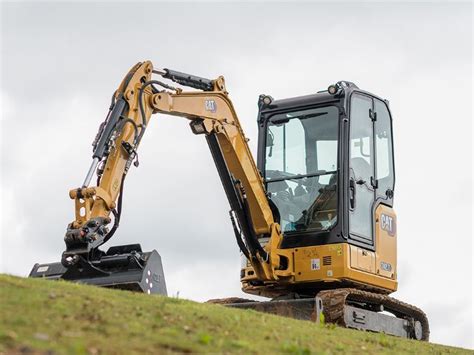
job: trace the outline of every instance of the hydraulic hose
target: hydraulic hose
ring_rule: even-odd
[[[232,209],[229,213],[234,232],[239,248],[248,260],[250,260],[250,255],[247,247],[242,239],[241,234],[237,227],[234,215]]]
[[[119,226],[122,210],[122,203],[124,186],[124,182],[126,174],[123,174],[122,176],[120,189],[118,201],[117,206],[117,210],[113,208],[112,212],[114,215],[114,225],[104,238],[104,243],[108,241],[111,237],[112,238]]]
[[[263,248],[258,240],[253,228],[253,223],[247,199],[245,193],[244,193],[242,197],[245,217],[246,217],[246,220],[252,243],[254,247],[259,253],[262,258],[267,262],[268,262],[269,258],[268,254]]]

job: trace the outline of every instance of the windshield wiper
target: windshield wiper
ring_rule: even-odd
[[[329,113],[327,112],[319,112],[321,113],[316,113],[308,114],[294,117],[301,120],[305,119],[318,117],[321,116],[326,115]]]
[[[322,112],[318,113],[314,113],[302,115],[297,116],[280,118],[270,119],[270,123],[274,125],[280,125],[286,123],[288,123],[290,119],[297,119],[302,120],[310,118],[313,118],[321,116],[326,115],[329,113],[327,112]]]
[[[313,177],[320,176],[337,173],[337,170],[330,171],[322,170],[317,171],[317,172],[309,174],[300,174],[283,177],[279,178],[271,179],[266,179],[265,182],[275,182],[287,180],[295,180],[308,177]]]

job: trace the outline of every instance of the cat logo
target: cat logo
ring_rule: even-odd
[[[210,112],[215,113],[217,108],[216,106],[216,102],[214,100],[210,99],[206,99],[205,102],[205,110]]]
[[[395,220],[392,216],[384,215],[386,214],[381,214],[381,228],[386,231],[387,231],[390,236],[391,236],[395,235],[396,225]]]

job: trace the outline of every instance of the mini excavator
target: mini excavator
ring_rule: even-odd
[[[155,69],[149,60],[137,64],[130,70],[114,93],[107,117],[101,125],[93,143],[92,163],[82,185],[68,192],[75,205],[75,220],[69,224],[64,238],[66,246],[59,263],[35,264],[29,276],[64,280],[149,293],[167,294],[161,258],[157,251],[143,252],[139,244],[110,247],[106,252],[99,248],[116,233],[121,218],[124,181],[132,165],[138,166],[137,150],[153,114],[160,113],[189,119],[192,133],[205,136],[230,205],[230,218],[243,261],[240,278],[243,292],[271,298],[261,302],[236,298],[210,301],[236,308],[248,308],[295,318],[316,321],[320,319],[343,326],[421,340],[429,339],[428,319],[422,310],[388,296],[397,289],[397,249],[396,217],[393,207],[395,179],[391,115],[388,102],[346,81],[340,81],[324,90],[310,95],[278,100],[264,94],[258,98],[258,155],[255,163],[222,76],[212,80],[168,69]],[[90,186],[94,175],[97,179],[97,186]]]

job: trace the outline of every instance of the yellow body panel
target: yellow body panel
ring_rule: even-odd
[[[350,266],[351,268],[363,271],[370,273],[375,273],[375,259],[376,261],[375,253],[361,248],[353,245],[349,245],[350,253]]]
[[[384,205],[379,205],[375,213],[375,243],[377,251],[376,256],[376,273],[381,276],[396,280],[397,276],[397,244],[396,221],[396,216],[393,209]]]
[[[366,251],[361,248],[345,243],[333,244],[300,248],[293,248],[295,264],[295,277],[294,282],[309,282],[320,281],[324,282],[348,280],[394,291],[396,288],[396,279],[385,280],[376,275],[375,270],[375,253]],[[358,261],[355,264],[352,259],[355,255]],[[361,254],[366,253],[366,255]]]
[[[368,256],[375,261],[369,266],[372,271],[363,270],[356,262],[356,268],[351,260],[355,255],[356,259],[362,253],[363,249],[356,247],[347,243],[335,244],[286,249],[293,254],[294,266],[294,277],[286,281],[288,289],[293,288],[296,284],[315,283],[324,283],[333,282],[338,283],[347,282],[343,287],[347,287],[347,283],[362,285],[369,289],[373,289],[383,293],[389,293],[394,292],[397,288],[397,281],[393,278],[382,277],[375,272],[375,262],[376,258],[373,252],[368,252]],[[260,287],[250,286],[249,281],[256,280],[252,268],[249,266],[244,269],[245,276],[241,279],[244,292],[262,295],[267,293]],[[365,268],[369,264],[363,258],[362,264]],[[324,288],[323,284],[321,286],[314,289]]]
[[[245,292],[262,295],[273,296],[304,284],[322,284],[313,288],[324,288],[324,283],[340,283],[346,287],[348,283],[363,288],[367,288],[382,293],[392,293],[398,289],[396,266],[397,259],[396,247],[397,243],[396,226],[396,216],[392,208],[380,204],[375,211],[375,251],[347,243],[332,244],[285,249],[288,254],[292,255],[293,264],[289,265],[290,271],[294,276],[284,281],[280,281],[278,287],[269,287],[270,292],[265,289],[269,285],[259,286],[253,286],[249,283],[256,279],[252,267],[248,264],[243,270],[241,281]]]

